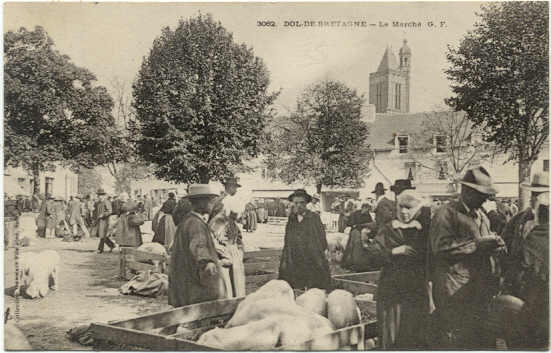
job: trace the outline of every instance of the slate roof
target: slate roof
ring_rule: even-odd
[[[392,114],[394,115],[377,114],[374,122],[368,124],[369,128],[369,135],[368,140],[372,148],[376,150],[385,150],[394,148],[394,134],[412,135],[421,131],[422,123],[425,118],[427,113],[410,113],[408,114]]]
[[[385,72],[391,70],[397,70],[398,68],[398,62],[391,48],[387,47],[380,63],[378,67],[377,72]]]

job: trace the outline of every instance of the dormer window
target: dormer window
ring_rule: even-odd
[[[442,153],[446,152],[447,148],[447,137],[444,135],[435,135],[434,138],[435,153]]]
[[[403,153],[408,153],[409,140],[409,136],[407,135],[399,135],[398,137],[397,135],[397,140],[398,152],[402,154]]]

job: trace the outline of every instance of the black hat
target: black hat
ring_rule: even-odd
[[[243,186],[239,184],[239,178],[235,177],[231,177],[227,178],[221,183],[226,186],[233,185],[238,186],[236,187],[240,187]]]
[[[395,184],[390,187],[390,190],[394,192],[397,195],[406,190],[410,189],[413,190],[417,188],[411,185],[411,180],[407,179],[397,179],[396,181],[395,179]]]
[[[303,197],[304,197],[307,203],[311,202],[312,198],[304,189],[297,189],[288,197],[288,201],[293,201],[293,198],[298,196]]]
[[[385,193],[387,189],[385,189],[383,184],[382,182],[378,182],[375,187],[374,191],[371,192],[375,194],[380,193]]]
[[[98,195],[105,195],[106,193],[103,188],[99,188],[97,192],[95,193]]]

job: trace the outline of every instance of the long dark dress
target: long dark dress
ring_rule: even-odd
[[[331,285],[331,279],[328,261],[324,252],[327,248],[327,243],[326,234],[319,215],[307,210],[302,221],[298,222],[297,214],[289,216],[286,227],[284,244],[279,271],[279,278],[288,282],[292,287],[297,289],[310,288],[330,289]]]
[[[216,249],[213,237],[206,222],[194,212],[189,212],[177,228],[170,258],[168,304],[177,307],[224,298],[226,296],[225,285],[220,275],[222,268]],[[216,264],[218,272],[214,276],[210,276],[203,271],[209,262]]]
[[[522,252],[521,270],[523,274],[522,284],[520,294],[525,303],[514,324],[516,328],[516,332],[511,349],[549,349],[549,224],[536,225],[529,233],[523,245]]]
[[[429,315],[429,302],[426,273],[428,242],[428,233],[430,226],[430,210],[424,207],[416,219],[422,225],[422,229],[412,228],[405,228],[396,221],[387,223],[377,235],[376,240],[381,249],[385,262],[381,271],[377,292],[377,314],[380,344],[382,349],[426,349],[426,331]],[[392,249],[402,245],[408,245],[417,251],[416,256],[391,256]]]

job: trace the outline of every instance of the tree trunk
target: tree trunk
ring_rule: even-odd
[[[322,185],[321,183],[320,183],[316,185],[316,191],[318,195],[321,195]]]
[[[40,192],[40,171],[38,167],[39,166],[33,166],[33,171],[32,169],[33,177],[33,194],[39,194]]]
[[[524,160],[521,158],[519,158],[518,170],[519,188],[519,204],[520,202],[519,210],[525,210],[529,205],[530,195],[530,191],[525,189],[520,186],[524,183],[526,184],[530,184],[531,169],[532,167],[533,161],[528,160]]]

